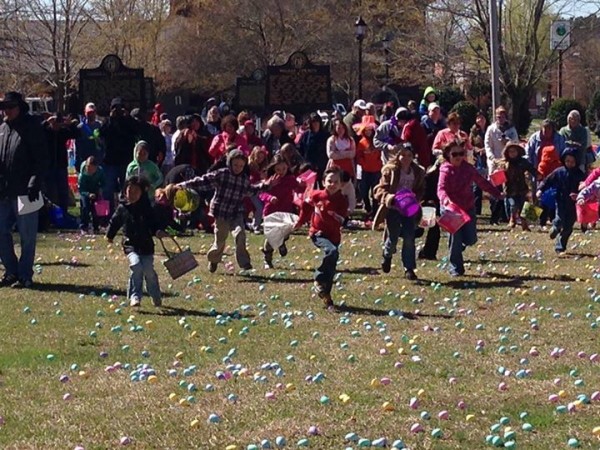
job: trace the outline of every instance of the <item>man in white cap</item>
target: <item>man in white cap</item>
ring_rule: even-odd
[[[354,103],[350,112],[344,117],[343,122],[347,126],[349,134],[357,143],[358,141],[358,137],[355,132],[353,126],[362,122],[362,117],[364,116],[367,109],[367,103],[362,99],[357,99]]]
[[[97,119],[96,112],[96,108],[95,104],[90,102],[85,105],[84,112],[84,116],[80,124],[78,125],[79,135],[75,142],[75,157],[76,155],[75,169],[79,172],[82,162],[86,160],[89,156],[94,156],[99,165],[102,161],[102,149],[99,132],[101,124]]]

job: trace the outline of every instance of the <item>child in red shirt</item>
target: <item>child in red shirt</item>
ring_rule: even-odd
[[[341,233],[340,229],[345,220],[348,210],[348,201],[341,192],[341,174],[338,168],[332,168],[325,171],[323,179],[324,190],[318,190],[313,192],[310,198],[302,209],[296,228],[300,227],[310,217],[310,226],[309,235],[315,246],[321,249],[323,253],[323,259],[321,264],[315,271],[315,289],[318,295],[323,300],[325,308],[332,309],[334,305],[331,296],[336,267],[339,256],[338,248],[341,241]]]

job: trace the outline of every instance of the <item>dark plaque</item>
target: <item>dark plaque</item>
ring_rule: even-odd
[[[281,66],[269,66],[267,70],[267,81],[266,86],[267,104],[271,110],[283,110],[301,114],[321,109],[332,109],[332,94],[331,89],[330,66],[326,65],[315,65],[310,62],[305,54],[301,52],[296,52],[290,56],[286,64]]]
[[[236,80],[236,108],[239,110],[248,110],[259,113],[263,112],[265,108],[266,83],[265,79],[266,75],[263,70],[258,69],[253,72],[251,77],[238,77]]]
[[[138,108],[147,109],[146,98],[146,85],[143,69],[131,69],[124,66],[118,55],[107,55],[102,61],[99,67],[94,69],[80,69],[79,74],[79,96],[82,106],[89,102],[94,102],[100,115],[108,115],[111,100],[115,97],[122,97],[128,109]]]

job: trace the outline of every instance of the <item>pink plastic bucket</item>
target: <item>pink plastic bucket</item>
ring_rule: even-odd
[[[416,215],[420,209],[420,205],[414,193],[407,189],[402,189],[395,194],[393,205],[396,210],[402,215],[406,217],[412,217]]]
[[[598,205],[597,201],[590,203],[586,203],[583,205],[576,204],[577,221],[581,224],[593,224],[597,222],[599,218]]]
[[[107,200],[97,200],[94,205],[95,211],[97,216],[100,217],[107,217],[110,213],[110,202]]]
[[[466,212],[456,205],[452,204],[448,204],[445,208],[443,213],[438,220],[438,225],[443,229],[449,233],[452,234],[456,233],[462,226],[471,220],[471,217]]]
[[[499,186],[503,184],[507,181],[506,172],[503,170],[497,170],[490,175],[490,182],[495,186]]]

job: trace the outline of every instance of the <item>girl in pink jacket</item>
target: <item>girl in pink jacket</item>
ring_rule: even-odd
[[[304,184],[298,181],[296,177],[291,173],[290,168],[286,160],[280,155],[276,155],[266,172],[269,179],[279,179],[278,183],[271,188],[269,192],[263,192],[259,194],[259,199],[264,203],[263,217],[276,212],[281,212],[292,213],[295,211],[294,198],[294,193],[300,193],[304,192],[305,188]],[[272,258],[274,250],[266,239],[262,250],[264,254],[265,264],[265,268],[273,268]],[[281,256],[283,257],[287,255],[287,248],[285,242],[278,249]]]

